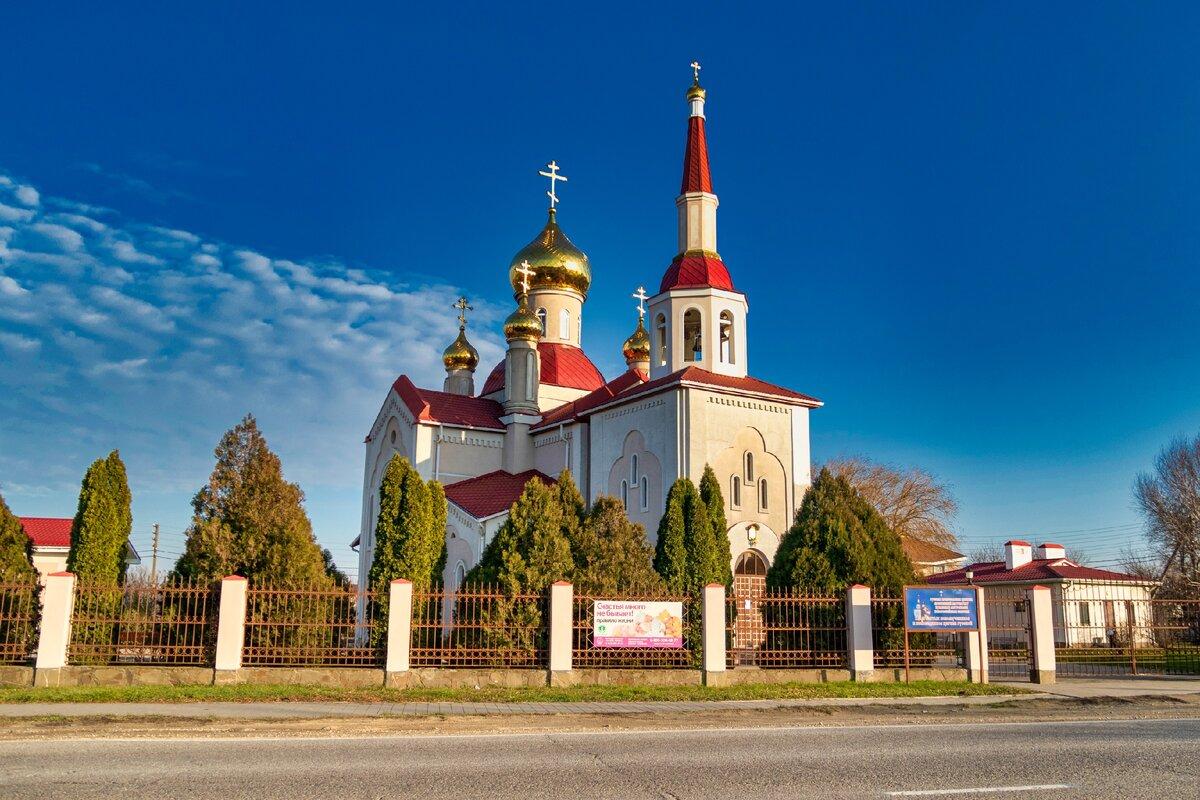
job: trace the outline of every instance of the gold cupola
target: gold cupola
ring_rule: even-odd
[[[506,340],[511,341],[519,339],[538,341],[542,335],[542,327],[540,319],[529,307],[527,294],[521,293],[517,308],[504,322],[504,329]]]
[[[641,316],[639,316],[637,327],[633,333],[625,340],[622,350],[627,364],[632,367],[640,365],[649,365],[651,349],[650,339]]]
[[[479,363],[479,353],[470,343],[465,334],[465,326],[461,326],[457,338],[443,351],[443,362],[447,371],[462,370],[474,371]]]
[[[557,224],[555,209],[551,207],[546,225],[536,238],[518,252],[510,262],[509,278],[516,297],[520,294],[522,281],[518,270],[524,261],[536,272],[529,280],[529,290],[534,291],[541,289],[554,289],[575,291],[586,298],[591,279],[590,267],[587,255],[573,244]]]

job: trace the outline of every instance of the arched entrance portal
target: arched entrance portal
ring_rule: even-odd
[[[733,594],[736,608],[731,646],[734,664],[754,664],[757,650],[765,640],[766,634],[759,602],[766,590],[766,575],[768,567],[765,555],[752,548],[739,555],[734,566]]]

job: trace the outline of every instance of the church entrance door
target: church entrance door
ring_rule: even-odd
[[[760,606],[766,587],[767,562],[764,556],[756,550],[749,550],[742,553],[735,563],[733,581],[734,619],[731,646],[732,665],[752,665],[756,663],[758,650],[767,637]]]

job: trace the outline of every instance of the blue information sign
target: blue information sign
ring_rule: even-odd
[[[905,625],[909,631],[959,631],[978,630],[977,592],[972,588],[905,587]]]

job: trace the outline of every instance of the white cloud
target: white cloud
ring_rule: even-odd
[[[29,206],[38,206],[40,202],[40,194],[34,187],[26,185],[21,185],[16,187],[13,193],[16,199],[24,205]]]
[[[35,351],[39,349],[41,344],[38,340],[12,333],[0,332],[0,345],[11,352],[22,353],[26,353]]]
[[[11,277],[0,275],[0,295],[15,296],[28,295],[29,291],[25,289]]]

